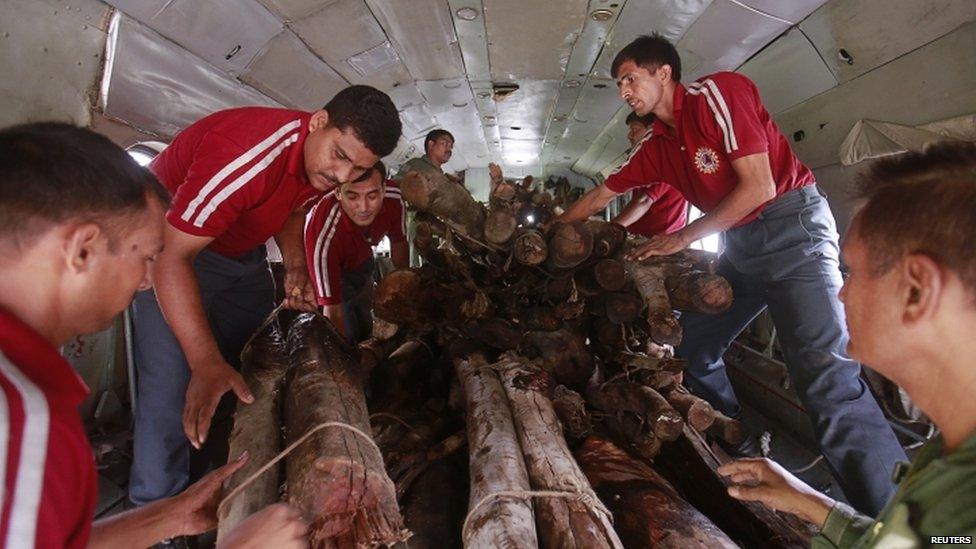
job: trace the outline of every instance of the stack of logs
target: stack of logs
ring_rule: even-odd
[[[352,350],[336,337],[322,317],[300,316],[288,331],[285,351],[262,350],[255,343],[282,341],[277,334],[252,341],[249,380],[258,402],[238,411],[233,442],[252,451],[250,469],[281,451],[276,447],[255,456],[261,440],[280,440],[271,431],[244,435],[255,417],[271,417],[276,406],[284,409],[285,445],[325,422],[341,423],[371,434],[383,455],[382,463],[362,436],[344,428],[323,428],[287,456],[285,469],[259,489],[257,480],[222,508],[221,528],[256,508],[250,494],[278,500],[278,478],[285,479],[285,498],[299,505],[315,523],[313,546],[365,546],[397,543],[410,531],[409,547],[732,547],[737,546],[799,547],[808,545],[808,531],[758,505],[729,499],[705,437],[740,443],[742,427],[681,387],[683,362],[671,353],[682,334],[674,310],[707,315],[724,311],[733,300],[729,284],[714,272],[715,256],[694,250],[638,262],[623,259],[640,241],[629,239],[622,227],[602,221],[544,225],[555,215],[551,196],[528,181],[494,187],[487,208],[456,183],[437,175],[410,173],[401,183],[402,196],[418,213],[414,243],[424,260],[423,267],[393,271],[380,282],[375,292],[373,337]],[[282,366],[278,356],[290,356],[289,375],[262,373]],[[277,401],[258,409],[265,392]],[[227,486],[234,487],[248,474],[242,470]]]

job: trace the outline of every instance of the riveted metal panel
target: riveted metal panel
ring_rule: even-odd
[[[446,0],[413,0],[406,2],[399,0],[366,0],[369,6],[400,54],[405,65],[415,80],[434,80],[461,77],[465,75],[450,10]]]
[[[757,85],[767,110],[774,114],[784,110],[835,86],[837,81],[814,47],[799,30],[793,29],[779,38],[750,60],[740,67],[739,71],[752,79]]]
[[[285,30],[273,39],[265,50],[256,57],[242,76],[243,81],[283,104],[310,111],[320,109],[337,93],[349,84],[330,67],[317,57],[289,30]]]
[[[209,64],[134,20],[119,14],[113,22],[115,41],[108,91],[103,108],[107,116],[125,121],[138,128],[165,136],[172,136],[185,126],[213,112],[231,107],[249,105],[279,105],[273,100],[229,77]]]

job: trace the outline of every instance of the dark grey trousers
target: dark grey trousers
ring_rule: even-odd
[[[843,282],[839,268],[839,247],[834,218],[824,197],[813,185],[785,194],[769,205],[755,221],[724,233],[725,248],[718,271],[730,281],[735,295],[732,307],[721,315],[682,314],[684,339],[676,351],[689,362],[685,380],[689,388],[728,416],[739,416],[740,407],[727,376],[723,356],[733,339],[768,305],[784,351],[786,364],[818,437],[823,455],[851,504],[862,512],[875,517],[894,492],[891,474],[896,462],[908,460],[869,389],[859,376],[860,366],[846,355],[847,331],[844,310],[837,296]]]
[[[130,473],[129,496],[133,503],[140,505],[177,494],[196,478],[191,478],[191,461],[208,461],[189,444],[182,425],[182,414],[190,372],[182,350],[161,312],[154,291],[150,289],[137,294],[132,306],[132,313],[135,359],[137,374],[137,407],[135,411],[134,442],[134,458]],[[262,246],[240,258],[232,259],[204,250],[197,256],[194,267],[200,288],[204,308],[212,330],[224,359],[235,368],[239,368],[239,355],[245,343],[273,309],[274,285],[267,263],[265,250]],[[232,408],[233,395],[225,395],[225,401],[217,413],[226,415]]]

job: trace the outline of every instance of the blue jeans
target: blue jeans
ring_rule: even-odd
[[[160,310],[154,291],[150,289],[138,293],[132,305],[133,336],[137,377],[137,396],[134,431],[134,458],[130,473],[129,496],[134,504],[141,505],[177,494],[186,488],[190,482],[191,457],[196,461],[206,460],[190,445],[183,428],[182,415],[190,372],[182,350]],[[245,343],[272,310],[274,299],[274,284],[269,271],[265,251],[262,246],[240,258],[233,259],[205,250],[197,256],[194,265],[204,308],[212,331],[224,359],[234,367],[239,368],[239,356]]]
[[[731,283],[735,297],[731,309],[719,315],[683,314],[680,320],[686,336],[676,351],[689,361],[685,381],[689,388],[728,416],[739,416],[740,407],[727,376],[723,356],[733,339],[768,305],[781,342],[788,370],[812,423],[826,461],[851,504],[862,512],[875,517],[894,492],[891,474],[896,462],[908,460],[867,385],[859,378],[860,366],[845,354],[848,340],[844,309],[837,296],[843,282],[839,269],[839,245],[834,219],[824,196],[812,185],[785,194],[766,207],[757,220],[724,233],[725,248],[718,270]]]

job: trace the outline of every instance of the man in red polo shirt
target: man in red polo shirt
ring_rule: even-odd
[[[612,221],[624,226],[630,233],[649,237],[658,234],[670,234],[684,227],[687,221],[688,204],[681,193],[673,187],[662,182],[633,189],[631,200]],[[632,112],[624,119],[629,129],[627,136],[631,146],[631,153],[636,152],[642,139],[652,136],[651,126],[654,120],[653,115],[640,116]]]
[[[732,340],[766,307],[770,307],[791,376],[807,410],[827,462],[851,503],[864,513],[877,514],[894,491],[891,474],[897,462],[907,459],[868,388],[859,377],[859,365],[846,356],[847,333],[843,309],[837,297],[842,284],[837,231],[829,206],[816,187],[812,172],[798,160],[763,105],[755,85],[741,74],[723,72],[706,76],[686,86],[680,83],[680,59],[673,45],[661,36],[641,36],[618,53],[611,67],[622,97],[638,115],[655,114],[653,134],[623,166],[598,187],[585,194],[560,220],[582,219],[602,209],[613,196],[655,181],[670,184],[706,214],[675,233],[656,236],[634,253],[633,259],[676,252],[704,237],[721,231],[725,246],[718,271],[730,281],[736,298],[730,310],[719,315],[682,314],[685,338],[676,351],[688,360],[685,384],[724,413],[736,417],[741,411],[728,379],[722,357]]]
[[[324,193],[361,175],[395,147],[402,127],[395,107],[387,95],[369,86],[352,86],[338,93],[323,109],[310,113],[285,109],[250,107],[217,112],[185,128],[149,166],[174,197],[166,216],[165,247],[152,268],[157,290],[138,293],[133,306],[138,395],[134,433],[134,459],[130,477],[130,499],[138,506],[180,492],[202,470],[221,457],[215,451],[193,452],[207,441],[211,420],[223,395],[231,390],[244,403],[253,399],[236,367],[242,346],[273,308],[274,288],[263,244],[273,235],[284,258],[286,306],[310,310],[315,306],[305,264],[301,233],[306,207]],[[229,416],[232,399],[225,399],[220,414]]]
[[[163,214],[170,196],[156,179],[106,138],[91,131],[56,122],[17,126],[0,131],[0,262],[0,548],[83,548],[88,546],[143,547],[172,536],[197,534],[214,527],[222,482],[245,463],[246,455],[215,471],[179,495],[93,523],[98,483],[92,452],[77,407],[90,391],[57,349],[79,334],[104,330],[128,304],[137,290],[150,287],[149,266],[163,246]],[[281,503],[251,516],[228,536],[227,547],[302,547],[306,528],[297,512]]]
[[[339,331],[352,341],[360,341],[370,335],[372,323],[372,294],[375,265],[372,248],[385,237],[389,237],[393,264],[397,268],[408,267],[408,248],[405,235],[405,211],[399,188],[386,179],[386,169],[382,162],[378,162],[364,180],[344,184],[321,199],[307,215],[305,227],[305,251],[309,274],[312,280],[317,302]]]

